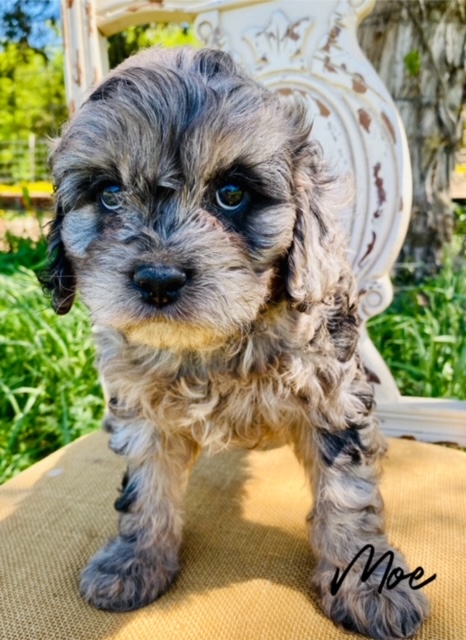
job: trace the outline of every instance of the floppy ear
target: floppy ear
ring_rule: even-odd
[[[301,135],[301,142],[295,147],[294,156],[293,186],[296,209],[296,217],[293,235],[293,241],[288,254],[288,266],[286,280],[287,291],[294,307],[301,311],[308,311],[313,303],[320,302],[334,293],[340,276],[344,251],[341,245],[338,225],[333,223],[332,207],[330,202],[333,179],[328,173],[322,158],[322,152],[319,144],[309,140],[309,127]]]
[[[47,238],[48,242],[48,249],[49,263],[45,270],[39,275],[39,280],[43,287],[44,291],[51,293],[53,308],[57,314],[62,315],[67,314],[72,307],[76,292],[76,278],[70,261],[67,255],[61,236],[61,228],[64,215],[63,210],[58,201],[57,204],[55,217],[51,224]]]

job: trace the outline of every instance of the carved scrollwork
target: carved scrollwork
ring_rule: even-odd
[[[390,303],[392,299],[392,286],[388,276],[377,279],[361,282],[362,294],[360,304],[360,312],[363,318],[367,319],[381,313]]]
[[[303,49],[307,35],[312,28],[313,22],[309,16],[294,22],[290,21],[282,11],[278,10],[274,12],[268,25],[260,28],[249,28],[245,33],[242,39],[250,45],[255,57],[256,67],[256,73],[263,69],[272,70],[276,68],[281,70],[290,69],[305,69],[305,60],[303,54]]]
[[[219,25],[219,14],[217,10],[212,12],[204,13],[197,17],[194,24],[194,30],[197,37],[206,47],[215,48],[223,51],[227,50],[227,39],[226,35]]]

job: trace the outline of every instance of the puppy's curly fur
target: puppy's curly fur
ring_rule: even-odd
[[[325,202],[330,185],[319,146],[310,139],[310,126],[305,105],[266,90],[244,74],[225,53],[209,51],[151,49],[127,60],[96,88],[66,128],[51,154],[57,206],[49,237],[52,262],[43,279],[58,313],[67,313],[78,289],[95,323],[100,371],[109,405],[105,421],[113,451],[127,458],[128,468],[116,507],[120,513],[119,534],[94,556],[82,574],[81,594],[98,608],[122,611],[144,606],[165,593],[177,574],[183,515],[183,497],[190,469],[203,446],[213,450],[236,444],[251,447],[273,440],[291,443],[313,482],[315,502],[310,519],[310,540],[318,562],[313,581],[321,595],[324,611],[341,626],[382,639],[411,636],[429,610],[425,597],[402,582],[390,591],[377,592],[384,566],[363,584],[360,580],[362,559],[334,597],[329,586],[336,569],[343,569],[367,542],[375,546],[377,558],[390,549],[383,527],[383,503],[378,489],[379,459],[385,448],[373,416],[373,395],[358,354],[358,295],[341,233]],[[403,556],[395,550],[396,565],[407,571]]]

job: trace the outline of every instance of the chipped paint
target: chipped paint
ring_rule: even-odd
[[[396,144],[397,140],[396,137],[395,129],[392,123],[386,114],[382,111],[381,114],[382,119],[384,123],[389,131],[394,144]]]
[[[356,74],[353,74],[352,82],[353,90],[358,93],[362,93],[360,94],[366,93],[367,89],[367,88],[364,77],[360,74],[358,73],[354,73]]]
[[[370,127],[372,120],[369,114],[365,109],[361,108],[358,111],[359,118],[359,122],[362,127],[366,132],[370,133]]]
[[[302,36],[299,32],[299,27],[301,27],[303,23],[308,23],[310,18],[305,18],[296,22],[289,26],[284,35],[284,39],[288,38],[294,41],[298,41]]]
[[[323,117],[329,117],[331,113],[331,112],[326,105],[316,98],[315,101],[319,109],[320,115]]]
[[[88,37],[91,38],[92,36],[93,30],[92,26],[93,22],[93,11],[92,6],[89,0],[85,1],[85,12],[87,25],[87,29]]]
[[[66,8],[68,9],[72,9],[74,4],[74,0],[67,0],[66,4]]]
[[[341,28],[335,25],[334,25],[330,31],[326,44],[322,47],[322,51],[330,53],[332,47],[336,47],[337,45],[339,35],[341,32]]]
[[[376,240],[376,234],[373,230],[372,233],[372,238],[370,242],[367,247],[367,249],[365,253],[358,263],[358,266],[361,267],[363,263],[367,258],[373,250]]]
[[[75,75],[74,82],[75,82],[77,86],[81,87],[82,79],[82,70],[81,66],[79,62],[79,52],[80,51],[76,50],[76,56]]]
[[[266,66],[276,66],[281,67],[286,59],[291,68],[306,69],[306,63],[302,55],[302,49],[308,33],[312,25],[310,18],[306,17],[292,23],[280,9],[274,12],[269,23],[266,28],[248,28],[242,38],[250,45],[253,50],[259,70]]]
[[[383,205],[386,201],[386,192],[384,188],[384,179],[380,176],[381,168],[381,164],[379,161],[374,167],[373,175],[375,179],[375,184],[377,192],[378,208],[374,214],[374,218],[379,218],[382,212]]]
[[[326,56],[324,62],[324,66],[327,71],[331,73],[337,73],[337,68],[331,63],[330,58],[329,56]]]
[[[284,96],[288,96],[298,94],[304,97],[305,98],[309,97],[309,93],[305,90],[296,88],[292,89],[287,88],[285,87],[284,87],[276,89],[278,93]]]

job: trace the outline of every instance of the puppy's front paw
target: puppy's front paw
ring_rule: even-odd
[[[100,609],[116,611],[128,611],[142,607],[150,603],[162,595],[168,590],[178,573],[179,567],[175,553],[167,554],[158,553],[154,550],[136,551],[135,544],[118,537],[110,541],[93,556],[81,574],[80,591],[81,595],[87,602]]]
[[[383,573],[372,574],[365,582],[361,581],[361,571],[351,571],[346,575],[337,592],[333,596],[329,589],[337,569],[328,563],[321,563],[312,580],[322,596],[322,603],[325,613],[336,623],[348,631],[357,632],[378,640],[391,640],[410,637],[415,634],[429,613],[429,603],[425,595],[418,590],[413,590],[409,583],[404,581],[389,589],[385,586],[379,594],[379,589]]]

